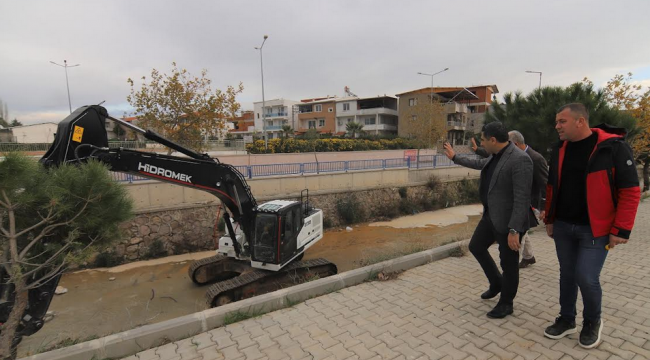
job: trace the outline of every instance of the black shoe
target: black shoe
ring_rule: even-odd
[[[573,334],[577,332],[576,327],[575,320],[569,320],[562,316],[558,316],[555,321],[554,324],[546,328],[544,335],[549,338],[554,339],[560,339],[568,335]]]
[[[594,322],[586,320],[583,321],[583,327],[580,334],[579,341],[579,345],[586,349],[590,349],[598,346],[602,339],[603,320],[602,319],[597,322]]]
[[[536,263],[536,261],[534,257],[533,257],[529,259],[524,259],[522,258],[521,262],[519,264],[519,268],[522,269],[527,267],[531,265]]]
[[[486,299],[491,299],[497,296],[501,291],[500,289],[496,290],[495,290],[491,288],[482,294],[481,295],[481,299],[488,300]]]
[[[494,309],[487,313],[488,318],[500,319],[505,317],[513,313],[513,307],[512,305],[504,304],[497,304]]]

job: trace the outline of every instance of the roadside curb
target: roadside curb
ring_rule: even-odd
[[[145,326],[67,347],[22,358],[22,360],[100,360],[126,357],[163,344],[188,338],[224,325],[227,314],[234,313],[251,313],[260,314],[285,308],[308,299],[362,283],[372,279],[381,272],[392,273],[406,270],[449,257],[460,251],[466,252],[469,240],[463,240],[428,250],[408,255],[295,286],[215,308]]]

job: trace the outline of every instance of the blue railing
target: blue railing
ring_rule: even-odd
[[[234,167],[246,177],[250,179],[259,177],[272,176],[278,176],[299,175],[319,173],[342,172],[365,170],[379,170],[400,168],[417,169],[426,169],[456,166],[453,162],[444,155],[421,155],[418,162],[415,157],[409,157],[389,159],[357,160],[324,162],[294,163],[259,165],[240,165]],[[120,173],[113,173],[113,179],[116,181],[127,182],[131,183],[135,181],[148,180],[148,178],[135,175]],[[466,155],[471,158],[480,158],[476,155]]]

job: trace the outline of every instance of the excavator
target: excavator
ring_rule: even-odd
[[[214,256],[195,261],[189,267],[189,276],[196,285],[209,285],[206,295],[207,305],[215,307],[270,292],[311,279],[326,277],[337,273],[336,265],[322,258],[302,261],[305,251],[323,238],[323,211],[310,205],[308,191],[303,191],[299,200],[274,200],[258,205],[244,177],[235,167],[176,143],[150,130],[145,130],[126,121],[109,116],[105,108],[97,104],[79,108],[59,123],[53,144],[40,160],[45,167],[53,167],[65,163],[78,164],[93,159],[106,164],[111,171],[120,172],[205,191],[217,197],[228,211],[224,211],[225,233],[218,241],[218,248]],[[29,291],[29,303],[17,333],[17,341],[36,332],[43,326],[46,313],[60,278],[60,274]],[[110,148],[106,130],[107,118],[139,134],[145,138],[163,145],[182,155],[167,155],[121,148]],[[7,283],[7,274],[0,269],[0,324],[6,321],[13,303],[13,289]]]

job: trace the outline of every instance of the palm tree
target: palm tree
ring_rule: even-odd
[[[290,134],[293,134],[293,130],[291,126],[289,125],[283,125],[281,129],[282,131],[282,137],[284,138],[288,138]]]
[[[364,125],[359,123],[354,122],[350,122],[346,124],[346,129],[352,138],[356,138],[358,134],[362,133]]]

